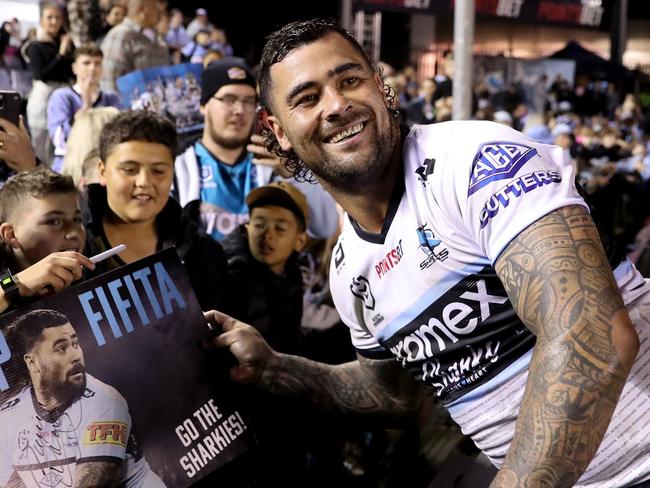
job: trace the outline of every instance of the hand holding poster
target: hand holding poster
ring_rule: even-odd
[[[184,487],[192,484],[245,451],[252,441],[252,435],[245,420],[228,401],[228,384],[208,377],[208,359],[197,346],[207,334],[202,315],[175,250],[170,249],[73,287],[16,312],[0,316],[0,486],[53,487],[75,486]]]

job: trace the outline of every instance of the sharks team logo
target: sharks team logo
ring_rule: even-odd
[[[436,238],[432,230],[428,228],[426,224],[425,224],[417,228],[419,247],[426,256],[426,259],[420,263],[420,269],[423,270],[431,266],[436,261],[443,261],[447,259],[449,252],[447,248],[443,248],[437,251],[435,250],[441,245],[442,241]]]
[[[429,255],[433,253],[435,248],[441,244],[441,240],[436,238],[431,230],[427,228],[425,223],[425,225],[418,227],[417,231],[419,244],[420,244],[420,249],[422,249],[425,254]]]
[[[355,278],[353,278],[350,287],[352,294],[363,301],[365,308],[370,310],[374,310],[375,304],[375,299],[373,295],[371,290],[369,281],[364,276],[360,275]]]

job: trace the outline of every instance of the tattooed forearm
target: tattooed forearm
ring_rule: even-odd
[[[280,354],[274,367],[268,368],[262,379],[262,386],[278,394],[300,396],[309,399],[319,407],[338,415],[361,415],[383,420],[401,420],[413,418],[419,410],[424,398],[421,388],[399,365],[395,360],[369,360],[361,357],[356,361],[340,365],[333,366],[294,356]]]
[[[496,269],[519,316],[538,338],[530,366],[527,386],[521,406],[515,434],[504,464],[492,487],[548,487],[573,486],[594,456],[607,428],[625,381],[638,350],[638,339],[629,319],[593,222],[582,206],[563,208],[549,214],[526,229],[511,243],[497,261]]]
[[[121,473],[122,463],[118,462],[113,462],[93,461],[80,463],[76,465],[74,488],[96,487],[107,488],[117,486]]]

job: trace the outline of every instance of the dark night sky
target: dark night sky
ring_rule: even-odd
[[[339,18],[339,2],[335,0],[304,0],[299,2],[235,0],[220,1],[190,0],[170,0],[169,4],[170,8],[180,8],[186,15],[188,19],[192,18],[196,9],[202,7],[208,10],[210,20],[216,25],[225,29],[236,55],[244,57],[253,62],[259,59],[265,38],[270,33],[288,22],[319,17]]]

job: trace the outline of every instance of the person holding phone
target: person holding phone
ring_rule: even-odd
[[[52,92],[57,88],[67,85],[74,77],[71,66],[74,46],[70,37],[63,29],[64,10],[58,2],[52,1],[47,1],[41,4],[40,27],[37,40],[30,43],[25,49],[25,53],[28,59],[33,78],[33,88],[28,100],[27,109],[28,122],[32,136],[32,140],[36,155],[43,163],[50,164],[53,152],[53,148],[49,137],[47,125],[47,103]]]
[[[178,156],[174,167],[175,189],[179,203],[193,215],[207,233],[218,241],[249,220],[249,213],[245,197],[253,189],[285,176],[278,157],[265,149],[262,136],[253,132],[264,123],[259,118],[256,82],[246,65],[241,61],[232,58],[212,62],[202,75],[200,109],[205,118],[202,138]],[[313,218],[308,229],[310,235],[317,237],[328,237],[336,231],[338,216],[333,199],[320,186],[292,181],[307,197]]]
[[[30,171],[38,165],[26,127],[20,114],[22,101],[19,93],[10,91],[0,91],[0,187],[14,172]]]

